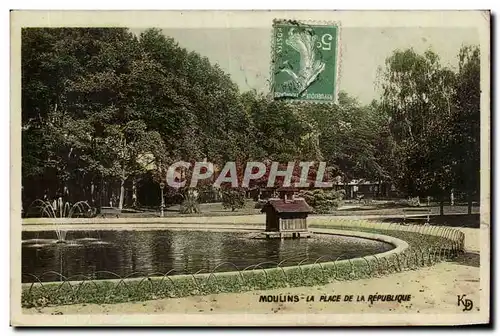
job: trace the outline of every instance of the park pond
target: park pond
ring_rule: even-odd
[[[354,258],[380,253],[393,249],[393,245],[379,241],[361,238],[326,234],[313,234],[311,238],[293,239],[255,239],[260,233],[253,232],[180,231],[176,230],[102,230],[85,231],[67,231],[65,242],[58,241],[55,231],[23,232],[22,257],[22,281],[26,283],[40,281],[60,281],[66,279],[80,280],[82,276],[95,279],[105,279],[125,277],[139,277],[147,275],[161,275],[170,271],[169,275],[180,274],[206,273],[216,269],[217,272],[251,269],[256,265],[260,268],[276,267],[279,262],[281,266],[288,266]]]

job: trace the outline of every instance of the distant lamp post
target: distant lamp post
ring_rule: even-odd
[[[164,200],[164,195],[163,191],[165,187],[165,183],[163,182],[160,183],[161,195],[161,199],[160,212],[160,216],[163,217],[164,217],[164,209],[165,205]]]

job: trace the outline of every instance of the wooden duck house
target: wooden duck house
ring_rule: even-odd
[[[312,209],[303,198],[299,198],[293,197],[293,189],[282,190],[282,189],[277,192],[280,192],[281,197],[270,199],[263,207],[261,212],[266,214],[266,230],[264,234],[267,238],[274,237],[281,237],[279,238],[289,237],[296,238],[309,236],[307,222],[307,215],[312,212]]]

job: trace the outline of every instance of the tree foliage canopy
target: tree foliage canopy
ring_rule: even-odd
[[[139,181],[151,168],[155,173],[151,175],[156,182],[162,181],[166,166],[180,160],[191,162],[205,159],[221,166],[227,161],[245,162],[250,161],[326,161],[329,175],[346,182],[354,178],[397,182],[398,186],[409,193],[437,193],[450,188],[477,193],[479,181],[479,49],[465,46],[459,53],[459,69],[457,73],[440,65],[438,56],[430,51],[421,55],[412,50],[396,51],[388,58],[381,74],[382,99],[365,106],[342,91],[337,104],[300,105],[284,101],[273,101],[256,91],[242,92],[220,67],[198,53],[184,49],[157,29],[148,29],[138,36],[123,28],[27,28],[22,31],[22,160],[24,197],[30,200],[41,197],[65,195],[77,199],[94,199],[93,194],[116,185],[121,189],[121,205],[125,184]]]
[[[381,75],[381,80],[383,93],[380,107],[389,117],[390,143],[393,167],[391,174],[401,189],[405,190],[412,195],[433,195],[442,196],[453,188],[466,193],[477,193],[479,186],[479,121],[480,117],[479,102],[480,87],[479,72],[479,49],[475,47],[463,47],[459,53],[459,71],[456,73],[440,64],[438,56],[430,50],[421,55],[410,49],[402,51],[397,50],[387,59],[385,69]]]

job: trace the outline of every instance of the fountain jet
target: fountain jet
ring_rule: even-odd
[[[72,205],[68,202],[63,202],[62,198],[60,197],[52,202],[39,199],[35,200],[30,206],[30,208],[35,207],[40,209],[40,213],[42,217],[57,218],[72,218],[76,214],[83,214],[88,213],[91,209],[90,205],[85,201],[79,201]],[[57,237],[57,243],[66,243],[66,236],[67,230],[60,229],[60,224],[54,222],[54,229],[56,233]]]

